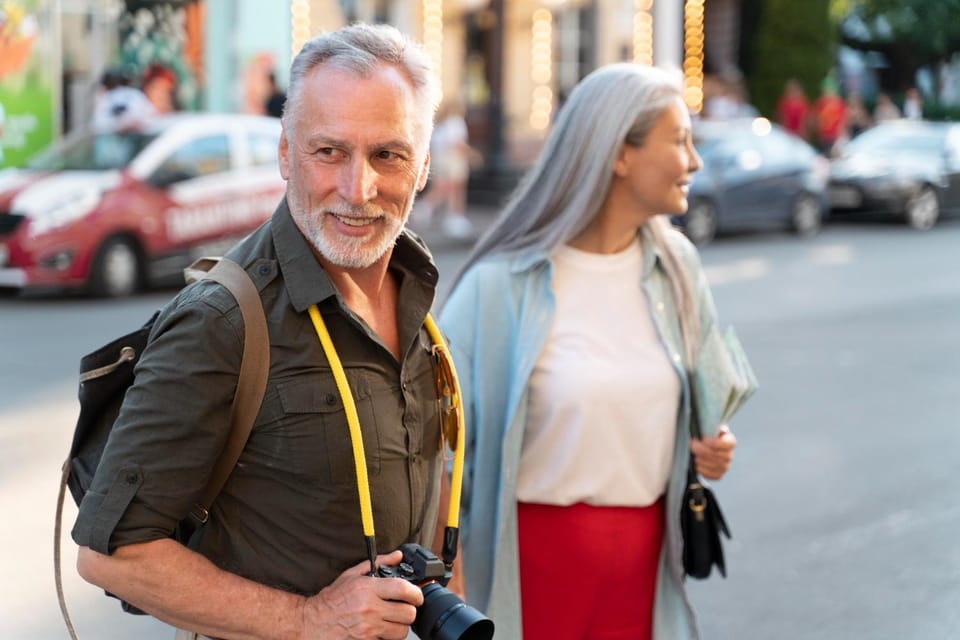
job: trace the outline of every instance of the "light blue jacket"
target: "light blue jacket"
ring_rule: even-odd
[[[555,304],[551,287],[553,268],[547,253],[489,256],[472,267],[462,278],[443,307],[439,324],[449,339],[464,398],[468,436],[463,489],[461,525],[467,600],[495,621],[498,638],[521,639],[516,502],[516,481],[526,416],[528,381],[551,325]],[[666,495],[667,526],[660,561],[654,613],[654,640],[698,639],[694,614],[683,587],[682,550],[679,513],[689,455],[689,386],[684,372],[679,324],[670,286],[648,231],[641,232],[644,262],[637,281],[648,297],[657,330],[681,380],[682,391],[673,462]],[[681,233],[671,230],[670,241],[678,247],[684,267],[697,285],[697,302],[702,334],[707,336],[715,322],[715,308],[695,249]]]

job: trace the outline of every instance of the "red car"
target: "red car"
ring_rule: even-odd
[[[157,118],[141,128],[114,132],[85,132],[65,138],[31,160],[26,168],[0,171],[0,287],[17,289],[40,288],[79,289],[100,296],[124,296],[148,285],[182,277],[182,269],[200,255],[217,255],[270,217],[286,188],[278,170],[277,151],[281,129],[277,118],[232,114],[178,114]]]

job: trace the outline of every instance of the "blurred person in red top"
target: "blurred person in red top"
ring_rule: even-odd
[[[175,93],[178,79],[172,70],[160,64],[152,64],[144,70],[141,84],[142,90],[159,114],[169,113],[177,110],[177,103]]]
[[[807,123],[809,108],[809,104],[801,84],[798,80],[792,78],[787,80],[784,90],[777,104],[777,118],[779,123],[789,131],[802,138],[807,138]]]
[[[829,79],[823,83],[822,93],[813,106],[814,129],[816,146],[824,155],[830,155],[837,141],[846,129],[846,103],[838,94],[834,83]]]

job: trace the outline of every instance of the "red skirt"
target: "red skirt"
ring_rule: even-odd
[[[648,507],[596,507],[580,503],[566,507],[528,503],[518,503],[519,551],[523,640],[649,640],[652,636],[653,604],[664,526],[663,498]]]

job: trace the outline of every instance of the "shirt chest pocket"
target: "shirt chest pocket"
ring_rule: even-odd
[[[278,384],[277,389],[281,415],[272,428],[262,431],[259,436],[274,440],[273,445],[284,450],[289,472],[315,477],[319,482],[337,485],[356,485],[356,475],[352,442],[343,402],[332,375],[326,376],[304,376]],[[372,477],[380,474],[381,458],[380,436],[373,405],[368,394],[357,385],[351,384],[359,420],[368,475]]]

